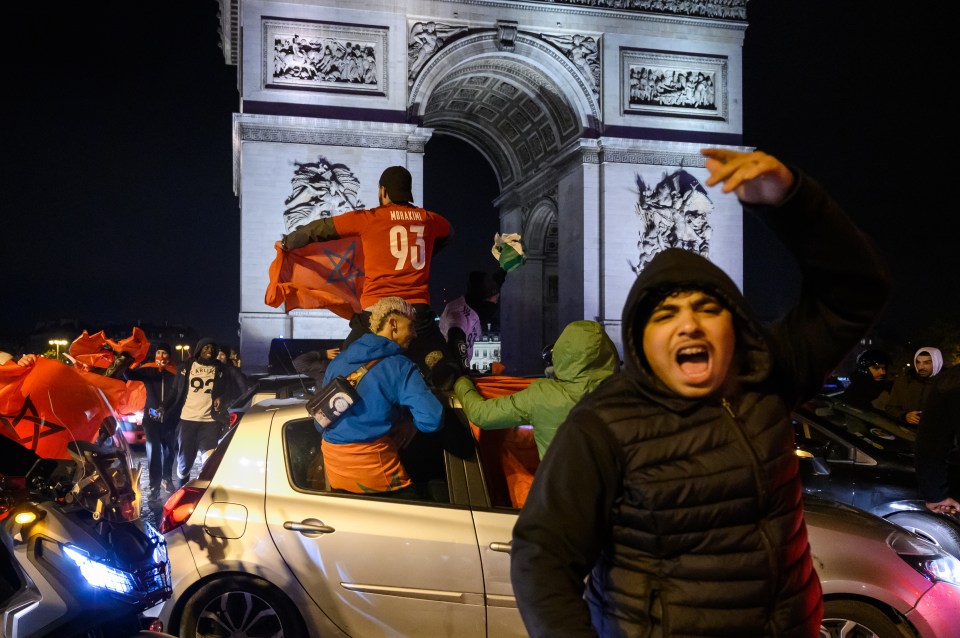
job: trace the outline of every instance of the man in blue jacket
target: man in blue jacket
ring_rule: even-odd
[[[400,457],[400,450],[418,430],[429,434],[442,427],[443,408],[426,383],[416,364],[403,353],[416,334],[414,323],[415,311],[412,305],[399,297],[380,298],[370,309],[370,333],[362,334],[328,364],[324,380],[326,384],[337,376],[347,377],[363,365],[369,369],[356,388],[360,398],[337,422],[323,430],[322,449],[328,481],[332,489],[355,493],[403,498],[418,498],[413,482]]]

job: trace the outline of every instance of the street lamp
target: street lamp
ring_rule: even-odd
[[[181,362],[188,358],[189,358],[189,354],[190,346],[183,344],[178,344],[174,347],[178,352],[179,358]]]
[[[65,346],[68,345],[68,341],[64,339],[52,339],[47,342],[52,346],[55,346],[56,350],[56,360],[59,360],[60,356],[60,350],[61,346]]]

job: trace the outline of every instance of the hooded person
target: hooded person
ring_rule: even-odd
[[[880,256],[829,196],[811,179],[762,152],[742,153],[724,149],[704,149],[709,187],[720,183],[775,232],[795,257],[804,276],[797,305],[772,326],[761,326],[733,281],[707,258],[674,247],[657,254],[640,273],[627,296],[622,317],[623,367],[580,400],[558,430],[538,468],[524,506],[514,526],[511,548],[511,579],[520,613],[531,637],[662,636],[738,636],[817,637],[824,604],[804,525],[801,483],[790,417],[792,408],[817,392],[824,377],[868,330],[889,295],[889,275]]]
[[[599,385],[602,380],[618,370],[620,360],[615,345],[598,322],[586,320],[573,321],[565,327],[552,348],[553,378],[536,379],[528,387],[513,394],[489,399],[482,397],[469,377],[463,376],[456,381],[454,391],[468,419],[479,428],[486,430],[507,428],[525,424],[532,424],[539,457],[543,457],[558,428],[575,404],[585,395]]]
[[[169,343],[157,342],[154,346],[154,361],[124,371],[124,379],[143,382],[146,392],[146,399],[143,409],[142,425],[145,437],[145,446],[148,466],[149,486],[148,497],[150,501],[159,501],[162,495],[162,489],[173,492],[173,469],[177,453],[177,425],[180,416],[175,413],[165,413],[162,406],[167,398],[173,396],[177,375],[177,366],[170,360],[173,351]]]
[[[894,380],[885,409],[888,414],[902,424],[914,427],[919,425],[926,400],[932,386],[932,380],[941,370],[943,366],[943,357],[941,351],[934,347],[923,347],[917,350],[913,358],[913,365],[911,369]]]
[[[167,414],[179,409],[180,417],[176,428],[178,445],[177,464],[177,488],[181,487],[190,480],[190,473],[199,453],[202,463],[216,447],[222,431],[229,423],[228,407],[231,400],[243,393],[249,385],[246,379],[238,369],[217,360],[218,346],[212,338],[204,337],[197,342],[194,358],[182,362],[178,368],[172,394],[163,404],[163,412]]]
[[[926,402],[916,438],[915,466],[917,474],[919,493],[927,508],[934,513],[956,515],[960,509],[960,417],[960,366],[955,365],[948,368],[936,376]]]
[[[843,402],[863,410],[883,410],[888,398],[892,383],[887,377],[892,358],[885,351],[875,348],[871,348],[862,352],[857,356],[855,369],[851,376],[850,384],[843,392],[840,398]]]

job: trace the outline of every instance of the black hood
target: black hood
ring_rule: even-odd
[[[625,373],[656,394],[675,396],[651,371],[642,349],[642,336],[644,327],[653,309],[663,298],[666,291],[680,289],[700,290],[714,296],[733,312],[736,337],[736,349],[741,363],[740,380],[744,383],[758,382],[769,376],[771,369],[769,349],[762,330],[738,287],[722,270],[707,259],[692,252],[676,248],[668,248],[654,257],[639,274],[632,287],[624,307],[622,322]]]
[[[214,339],[207,337],[205,337],[198,340],[194,354],[195,358],[200,359],[200,354],[204,346],[208,344],[213,344],[213,354],[211,355],[211,359],[215,359],[218,351],[218,346]]]

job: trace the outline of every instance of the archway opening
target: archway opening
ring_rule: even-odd
[[[491,252],[495,233],[499,231],[499,214],[492,201],[499,195],[499,185],[491,165],[475,147],[455,137],[436,132],[425,146],[424,161],[424,207],[446,217],[454,227],[455,235],[449,245],[433,259],[430,277],[431,304],[439,314],[448,302],[464,293],[469,272],[476,270],[491,272],[497,267]]]

